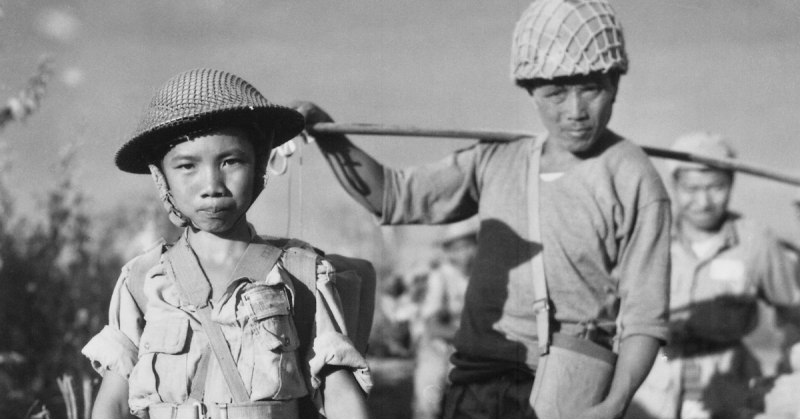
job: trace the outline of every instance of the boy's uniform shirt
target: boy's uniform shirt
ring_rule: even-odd
[[[333,284],[328,277],[317,280],[317,302],[314,345],[309,371],[312,377],[305,377],[299,363],[306,362],[297,351],[300,342],[292,316],[294,291],[289,274],[280,259],[265,278],[234,278],[218,301],[212,302],[212,320],[219,324],[237,367],[252,401],[267,400],[292,400],[312,393],[319,406],[321,400],[315,389],[320,385],[315,375],[328,363],[352,368],[360,385],[367,391],[371,385],[365,360],[346,337],[336,331],[345,329],[334,320],[343,318]],[[176,284],[166,276],[160,262],[147,272],[144,293],[147,298],[147,309],[144,318],[129,289],[129,276],[134,260],[124,266],[111,300],[108,325],[85,346],[82,352],[101,375],[109,369],[129,380],[129,406],[134,415],[143,416],[149,405],[162,402],[180,404],[186,401],[203,351],[211,357],[205,382],[204,403],[232,403],[232,397],[216,359],[208,349],[209,342],[194,307],[182,300]]]
[[[545,272],[553,306],[554,330],[577,335],[590,323],[610,325],[608,332],[620,339],[640,333],[665,341],[667,335],[670,207],[666,191],[656,171],[640,148],[610,132],[596,146],[597,154],[587,158],[555,180],[540,183],[540,213]],[[451,375],[453,382],[472,382],[512,369],[535,370],[538,358],[531,261],[539,246],[528,238],[527,180],[532,138],[508,143],[479,143],[430,165],[402,170],[385,169],[385,192],[381,220],[383,224],[437,224],[458,221],[479,213],[481,221],[477,256],[468,288],[460,328],[455,337],[455,369]]]
[[[735,214],[729,214],[720,231],[710,241],[694,246],[682,236],[680,226],[676,223],[671,247],[672,263],[670,342],[662,351],[649,375],[634,398],[634,404],[648,412],[647,416],[668,419],[678,418],[684,400],[698,400],[705,410],[716,413],[729,413],[747,402],[750,379],[760,375],[759,363],[741,342],[758,324],[758,299],[775,306],[800,307],[800,285],[796,282],[797,263],[768,230]]]

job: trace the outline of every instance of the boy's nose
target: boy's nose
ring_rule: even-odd
[[[216,168],[210,168],[205,171],[201,193],[202,198],[211,197],[223,196],[225,192],[224,179],[221,171]]]

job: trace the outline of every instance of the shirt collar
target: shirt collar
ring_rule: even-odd
[[[726,249],[733,247],[739,244],[739,236],[736,227],[735,220],[741,217],[737,214],[732,212],[727,212],[722,225],[716,235],[716,236],[721,238],[721,244],[715,253],[715,255]],[[673,241],[678,243],[691,254],[695,254],[691,249],[691,243],[683,236],[680,224],[680,218],[677,218],[673,225],[671,233]]]

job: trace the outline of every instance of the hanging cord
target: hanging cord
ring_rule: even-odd
[[[288,173],[287,210],[286,237],[290,237],[292,216],[292,183],[293,178],[292,173],[289,169],[289,159],[296,153],[298,153],[298,202],[300,214],[298,219],[300,236],[302,237],[303,233],[303,184],[302,180],[303,174],[303,163],[302,148],[298,149],[295,139],[292,139],[273,150],[269,158],[267,170],[272,174],[276,176],[281,176]],[[305,130],[297,136],[306,144],[314,143],[314,138],[309,135]]]

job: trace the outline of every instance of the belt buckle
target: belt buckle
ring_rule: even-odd
[[[208,419],[206,415],[205,407],[202,403],[198,401],[193,401],[192,405],[196,412],[196,418],[199,419]]]
[[[533,306],[533,310],[536,315],[538,315],[543,312],[549,312],[550,310],[549,298],[543,298],[543,299],[539,299],[534,301]]]

